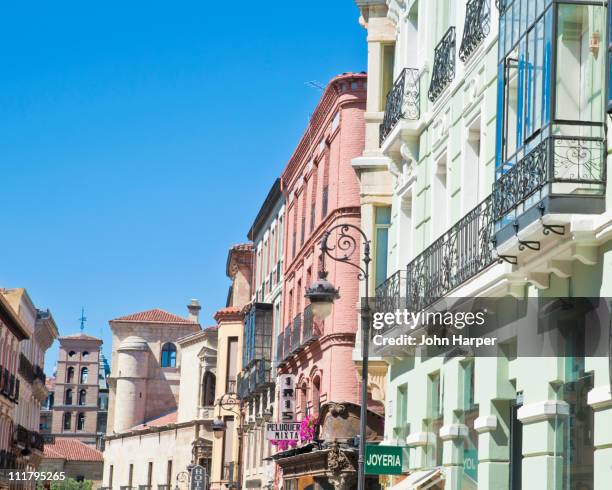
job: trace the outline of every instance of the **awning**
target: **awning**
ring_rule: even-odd
[[[431,488],[438,483],[442,483],[445,479],[443,470],[439,468],[437,468],[430,470],[418,471],[411,474],[405,479],[396,485],[390,488],[389,490],[425,490]]]

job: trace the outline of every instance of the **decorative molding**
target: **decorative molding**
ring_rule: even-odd
[[[562,416],[564,417],[569,415],[569,405],[567,402],[559,400],[548,400],[523,406],[518,409],[518,418],[523,424],[527,424],[544,421],[558,416]]]
[[[474,420],[474,428],[479,434],[488,432],[492,432],[496,430],[498,426],[498,420],[496,416],[492,415],[486,416],[481,416]]]
[[[431,444],[435,444],[436,440],[436,435],[431,432],[417,432],[409,434],[406,438],[406,444],[409,446],[416,447],[425,446]]]
[[[602,386],[596,387],[589,391],[587,401],[590,406],[595,410],[600,410],[605,409],[612,408],[612,385],[606,385]]]
[[[450,425],[446,425],[441,427],[439,431],[439,437],[444,441],[456,439],[468,438],[469,430],[467,426],[463,424],[452,424]]]

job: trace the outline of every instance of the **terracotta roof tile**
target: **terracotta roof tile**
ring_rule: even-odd
[[[157,308],[146,311],[132,314],[116,318],[110,321],[124,322],[151,323],[176,324],[194,324],[196,323],[188,319]]]
[[[64,459],[70,461],[103,461],[103,456],[101,452],[77,439],[69,438],[62,438],[56,437],[54,444],[45,443],[44,448],[44,457],[47,458]]]
[[[94,340],[101,340],[101,339],[82,333],[74,333],[76,334],[72,334],[60,337],[60,341],[62,339],[73,339]]]
[[[219,310],[215,313],[214,318],[217,322],[226,321],[237,321],[243,318],[242,308],[234,306],[229,306],[231,307],[226,307]]]
[[[145,429],[149,427],[159,427],[167,425],[176,423],[177,419],[177,411],[174,411],[159,417],[155,419],[150,420],[142,424],[135,426],[130,430],[140,430]]]

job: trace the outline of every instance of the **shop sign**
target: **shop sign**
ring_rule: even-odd
[[[297,441],[299,437],[300,423],[266,423],[266,436],[268,440],[273,441]]]
[[[403,448],[399,446],[366,445],[365,464],[365,473],[371,475],[397,475],[402,474],[402,465]]]

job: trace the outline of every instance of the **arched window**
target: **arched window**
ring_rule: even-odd
[[[84,430],[85,424],[85,414],[81,412],[81,413],[78,414],[77,421],[77,430]]]
[[[73,368],[72,366],[68,368],[66,375],[66,382],[68,383],[72,383],[74,380],[74,366]]]
[[[312,386],[312,399],[313,415],[318,417],[319,413],[320,399],[320,380],[319,375],[313,379]]]
[[[71,389],[67,389],[65,393],[65,405],[72,405],[73,401],[73,390]]]
[[[85,405],[86,403],[86,390],[83,389],[79,391],[78,404],[81,405]]]
[[[71,428],[71,413],[69,412],[65,412],[63,418],[63,426],[64,430],[70,430]]]
[[[87,383],[88,377],[88,369],[87,367],[83,367],[81,370],[80,381],[81,384],[83,384]]]
[[[202,386],[202,396],[201,405],[204,407],[209,407],[214,405],[215,394],[216,384],[216,377],[211,371],[206,371],[203,377]]]
[[[88,351],[84,351],[82,354],[82,359],[87,359],[89,355],[89,352]]]
[[[169,367],[176,367],[176,348],[174,344],[170,343],[165,343],[162,348],[161,365],[162,368]]]
[[[74,357],[75,353],[76,355],[75,351],[69,351],[68,353],[68,357],[70,358]]]

